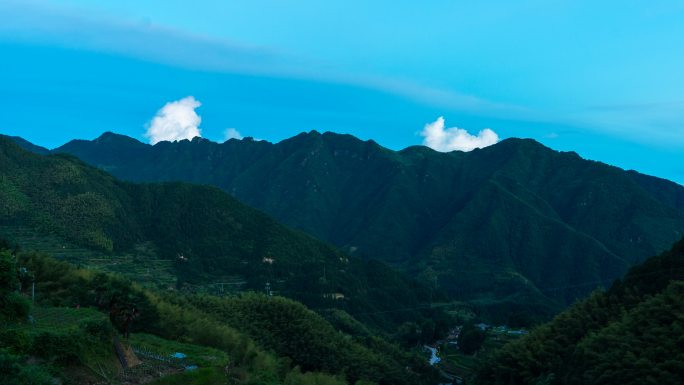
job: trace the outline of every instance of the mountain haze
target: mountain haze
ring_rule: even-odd
[[[516,304],[543,302],[569,303],[601,284],[607,285],[644,257],[661,252],[684,233],[684,188],[667,181],[580,158],[576,153],[554,151],[530,139],[508,139],[489,147],[469,152],[440,153],[419,145],[395,152],[370,141],[362,141],[352,136],[310,131],[275,144],[263,141],[231,140],[221,144],[199,138],[151,146],[124,136],[108,133],[92,141],[75,140],[53,151],[76,156],[123,179],[134,181],[184,181],[218,186],[247,204],[265,211],[282,222],[334,244],[355,255],[390,263],[460,299],[501,299]]]

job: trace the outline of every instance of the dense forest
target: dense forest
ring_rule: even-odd
[[[626,276],[604,291],[599,291],[569,308],[547,324],[539,327],[528,336],[507,345],[483,362],[478,374],[476,384],[606,384],[681,384],[684,379],[684,238],[670,250],[631,269]]]
[[[148,145],[124,136],[108,133],[92,141],[75,140],[53,151],[72,154],[123,179],[135,181],[182,181],[214,185],[286,224],[336,245],[356,256],[388,262],[448,294],[451,298],[470,301],[498,322],[506,322],[506,313],[515,312],[549,316],[601,285],[609,285],[634,263],[663,251],[684,234],[684,188],[671,182],[583,159],[573,152],[556,152],[532,140],[508,139],[483,149],[442,153],[419,145],[395,152],[370,141],[363,141],[351,136],[311,131],[274,144],[248,139],[215,143],[202,138]]]
[[[430,287],[420,284],[377,261],[364,261],[344,254],[334,248],[307,235],[280,225],[266,215],[244,205],[217,188],[180,183],[138,184],[123,182],[70,156],[64,155],[41,156],[24,151],[11,141],[0,138],[0,224],[10,228],[18,226],[28,227],[42,234],[54,234],[88,249],[97,250],[105,254],[135,253],[143,244],[149,251],[140,257],[150,259],[159,258],[172,261],[177,289],[187,285],[219,282],[227,276],[244,281],[243,290],[263,291],[266,283],[270,284],[270,291],[298,300],[315,309],[337,308],[357,316],[359,320],[379,330],[391,330],[404,322],[439,317],[439,311],[429,310],[429,301],[440,297]]]
[[[437,375],[423,357],[413,355],[379,337],[356,337],[340,332],[323,318],[297,302],[280,297],[252,294],[223,298],[194,295],[171,294],[147,290],[125,279],[108,274],[81,269],[40,254],[7,250],[4,242],[0,262],[3,285],[1,291],[3,327],[0,331],[0,339],[2,343],[0,373],[19,384],[50,384],[53,378],[61,378],[68,383],[77,384],[81,381],[90,381],[108,370],[113,372],[111,339],[117,331],[124,335],[146,333],[166,339],[217,349],[227,354],[226,376],[236,379],[235,383],[252,384],[310,383],[314,384],[409,384],[432,383]],[[71,327],[35,327],[26,317],[38,309],[70,309],[76,321]],[[27,294],[31,291],[22,282],[21,271],[28,271],[36,284],[36,309],[31,309],[28,300],[19,293]],[[56,324],[65,322],[62,317]]]

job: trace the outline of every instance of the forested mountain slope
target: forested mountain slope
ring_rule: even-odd
[[[674,183],[580,158],[577,154],[554,151],[532,140],[509,139],[492,146],[467,153],[460,152],[440,153],[419,145],[396,152],[351,136],[311,131],[274,144],[263,141],[233,140],[220,144],[197,138],[191,141],[162,142],[152,146],[109,132],[92,141],[75,140],[54,151],[69,153],[125,179],[136,181],[180,180],[215,185],[282,222],[305,231],[357,255],[389,262],[460,299],[503,299],[510,303],[548,302],[567,303],[622,275],[630,265],[662,251],[684,234],[684,188]]]
[[[76,244],[105,253],[134,252],[140,244],[151,245],[153,257],[172,261],[179,284],[215,282],[226,276],[236,276],[244,280],[245,289],[263,291],[266,283],[278,294],[299,300],[314,308],[339,308],[358,315],[362,321],[390,330],[403,320],[418,320],[432,311],[426,308],[431,295],[429,290],[377,261],[364,261],[347,256],[330,246],[299,232],[288,229],[262,213],[246,206],[217,188],[179,183],[153,184],[134,184],[121,181],[68,155],[39,156],[25,151],[9,140],[0,138],[0,224],[7,228],[22,226],[31,228],[42,234],[56,234]],[[396,312],[390,310],[406,308],[417,310]]]
[[[495,385],[536,384],[681,384],[684,380],[684,238],[670,250],[631,269],[627,275],[605,292],[597,292],[559,315],[551,322],[540,327],[527,336],[506,346],[483,364],[478,376],[478,383]]]

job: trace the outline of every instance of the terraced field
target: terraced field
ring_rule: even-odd
[[[35,306],[32,310],[33,323],[32,328],[36,330],[43,330],[76,327],[82,322],[91,321],[98,321],[103,320],[107,317],[102,313],[90,308],[76,308],[54,307],[39,307]]]
[[[38,233],[30,228],[8,225],[0,225],[0,237],[20,245],[22,249],[44,253],[82,268],[118,274],[137,282],[148,288],[167,290],[176,288],[177,277],[174,270],[173,261],[166,259],[159,259],[152,245],[143,243],[136,246],[130,253],[120,254],[108,254],[83,248],[70,243],[55,235],[35,235]],[[234,275],[216,278],[215,281],[202,284],[184,284],[183,290],[198,293],[217,295],[225,295],[242,291],[245,281],[243,276]]]
[[[138,245],[132,253],[124,254],[108,254],[83,248],[72,244],[54,235],[38,235],[34,230],[24,227],[4,225],[0,225],[0,237],[20,245],[25,250],[35,251],[47,254],[57,259],[71,263],[82,268],[107,272],[116,273],[135,281],[147,287],[164,289],[175,286],[176,280],[172,261],[157,258],[153,248],[145,244]]]
[[[78,309],[74,308],[54,307],[42,307],[34,306],[31,311],[30,322],[17,325],[3,325],[2,331],[24,330],[32,334],[38,334],[42,332],[64,332],[78,328],[81,323],[89,321],[100,321],[105,319],[105,315],[93,309],[82,308]]]
[[[135,364],[130,367],[122,368],[116,358],[114,344],[102,351],[91,352],[85,344],[80,359],[84,369],[90,376],[95,375],[106,383],[118,383],[141,384],[156,381],[187,384],[202,383],[202,378],[211,372],[211,378],[219,377],[225,379],[224,368],[228,367],[231,361],[225,352],[212,348],[164,339],[153,335],[140,333],[131,335],[128,340],[118,340],[125,351],[134,352]],[[3,325],[0,329],[3,333],[20,331],[31,338],[37,338],[47,334],[64,338],[79,338],[81,329],[91,321],[105,321],[106,315],[93,309],[87,308],[43,307],[36,306],[32,309],[30,322],[16,325]],[[71,367],[71,374],[78,375]]]

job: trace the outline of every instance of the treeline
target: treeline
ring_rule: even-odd
[[[659,256],[650,258],[642,264],[631,269],[624,279],[615,283],[608,291],[595,293],[562,313],[549,323],[537,328],[528,336],[507,345],[483,363],[477,375],[476,383],[500,385],[532,384],[684,384],[684,239],[669,251]]]
[[[425,384],[434,382],[437,374],[421,357],[401,352],[399,348],[378,337],[356,338],[338,331],[323,318],[300,304],[288,299],[251,294],[233,298],[221,298],[202,296],[184,296],[154,293],[119,277],[78,268],[35,253],[23,253],[18,256],[19,263],[35,275],[37,300],[40,305],[95,308],[108,315],[112,323],[119,332],[145,332],[169,339],[216,348],[226,352],[231,358],[231,375],[246,384],[325,383],[321,378],[328,378],[330,383]],[[127,322],[123,314],[135,314],[132,322]]]

